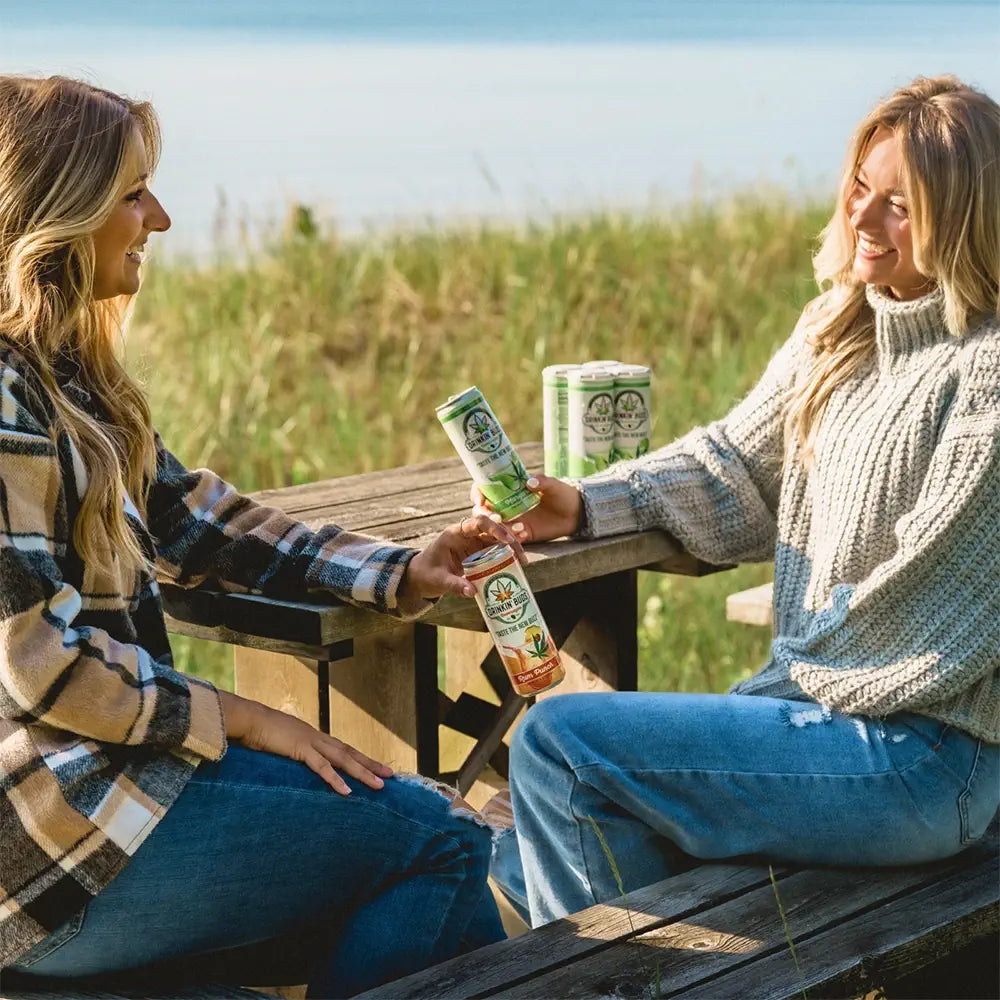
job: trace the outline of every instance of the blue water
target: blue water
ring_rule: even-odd
[[[154,186],[175,220],[165,247],[202,252],[219,237],[235,240],[241,224],[252,232],[283,216],[290,201],[307,201],[346,230],[440,220],[537,217],[600,208],[670,211],[676,203],[748,187],[778,186],[795,192],[829,193],[851,128],[878,98],[915,75],[953,72],[1000,98],[1000,0],[878,0],[862,4],[853,0],[724,0],[356,0],[213,0],[0,0],[0,72],[69,73],[154,101],[162,119],[166,148]]]

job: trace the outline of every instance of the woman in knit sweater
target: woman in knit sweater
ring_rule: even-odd
[[[143,244],[171,221],[147,185],[159,151],[157,123],[150,107],[72,80],[0,77],[0,773],[0,966],[31,978],[112,975],[114,983],[166,985],[174,979],[281,985],[309,982],[312,997],[346,996],[504,936],[486,885],[491,831],[419,781],[398,781],[387,766],[291,717],[174,670],[155,576],[188,587],[210,578],[235,588],[295,599],[317,589],[387,614],[411,618],[446,590],[470,596],[460,559],[494,540],[517,542],[485,515],[465,519],[420,552],[348,533],[332,525],[315,532],[242,496],[208,470],[187,471],[155,435],[145,397],[114,356],[122,312],[138,289]]]
[[[641,458],[573,484],[541,478],[542,503],[513,528],[523,541],[647,530],[666,530],[699,558],[717,564],[775,560],[774,638],[768,663],[726,695],[646,694],[566,695],[536,704],[518,729],[512,750],[511,793],[516,831],[498,841],[491,870],[535,926],[620,893],[589,817],[609,843],[627,890],[668,876],[698,860],[753,855],[790,862],[865,865],[909,864],[950,856],[983,835],[1000,799],[1000,106],[951,77],[918,80],[891,95],[860,123],[848,151],[837,204],[815,261],[817,280],[829,289],[811,304],[752,392],[725,417]]]

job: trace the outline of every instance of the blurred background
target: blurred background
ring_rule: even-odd
[[[128,363],[147,385],[157,425],[171,448],[190,466],[208,465],[247,491],[450,455],[451,447],[435,421],[433,406],[474,381],[480,385],[515,441],[541,436],[540,371],[544,364],[612,356],[654,367],[654,446],[723,413],[750,387],[814,290],[809,256],[828,214],[844,148],[854,125],[879,98],[915,76],[950,72],[1000,98],[1000,0],[532,0],[130,0],[0,0],[0,73],[69,74],[154,103],[162,120],[165,152],[152,186],[174,219],[171,233],[151,239],[145,282],[126,346]],[[768,579],[766,565],[695,581],[654,577],[642,581],[641,682],[647,688],[718,690],[759,666],[767,649],[767,631],[724,623],[724,595]],[[229,684],[229,652],[224,646],[177,640],[178,665]]]

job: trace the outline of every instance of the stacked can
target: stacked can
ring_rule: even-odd
[[[614,392],[614,460],[636,458],[648,452],[650,445],[650,393],[651,371],[646,365],[618,365],[614,370],[615,385]]]
[[[528,473],[481,392],[474,385],[436,408],[437,415],[473,479],[494,509],[505,521],[520,516],[538,505],[541,499],[527,488]]]
[[[498,544],[469,556],[463,562],[463,574],[476,587],[476,599],[515,691],[523,697],[531,697],[560,683],[566,675],[559,654],[523,571],[509,545]]]
[[[614,461],[638,457],[648,452],[650,447],[650,392],[651,372],[648,366],[625,364],[612,360],[586,362],[581,365],[554,365],[543,369],[543,414],[546,474],[556,476],[583,476],[605,468]]]
[[[568,373],[568,475],[578,477],[602,470],[614,461],[614,375],[611,369],[603,367],[583,367]]]
[[[543,420],[544,470],[546,475],[559,477],[568,475],[568,376],[571,371],[578,370],[581,366],[573,364],[551,365],[543,369]]]

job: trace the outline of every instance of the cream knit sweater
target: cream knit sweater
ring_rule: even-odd
[[[725,417],[637,460],[620,464],[581,482],[588,537],[653,528],[670,532],[693,554],[713,564],[775,560],[774,635],[769,660],[757,674],[733,688],[734,693],[814,700],[840,712],[876,716],[907,710],[940,719],[994,744],[1000,741],[1000,322],[992,318],[958,339],[946,333],[941,290],[914,301],[898,302],[869,286],[866,297],[875,314],[877,347],[872,361],[836,390],[821,421],[812,472],[797,459],[783,462],[783,405],[789,389],[808,371],[811,355],[801,321],[750,394]]]

